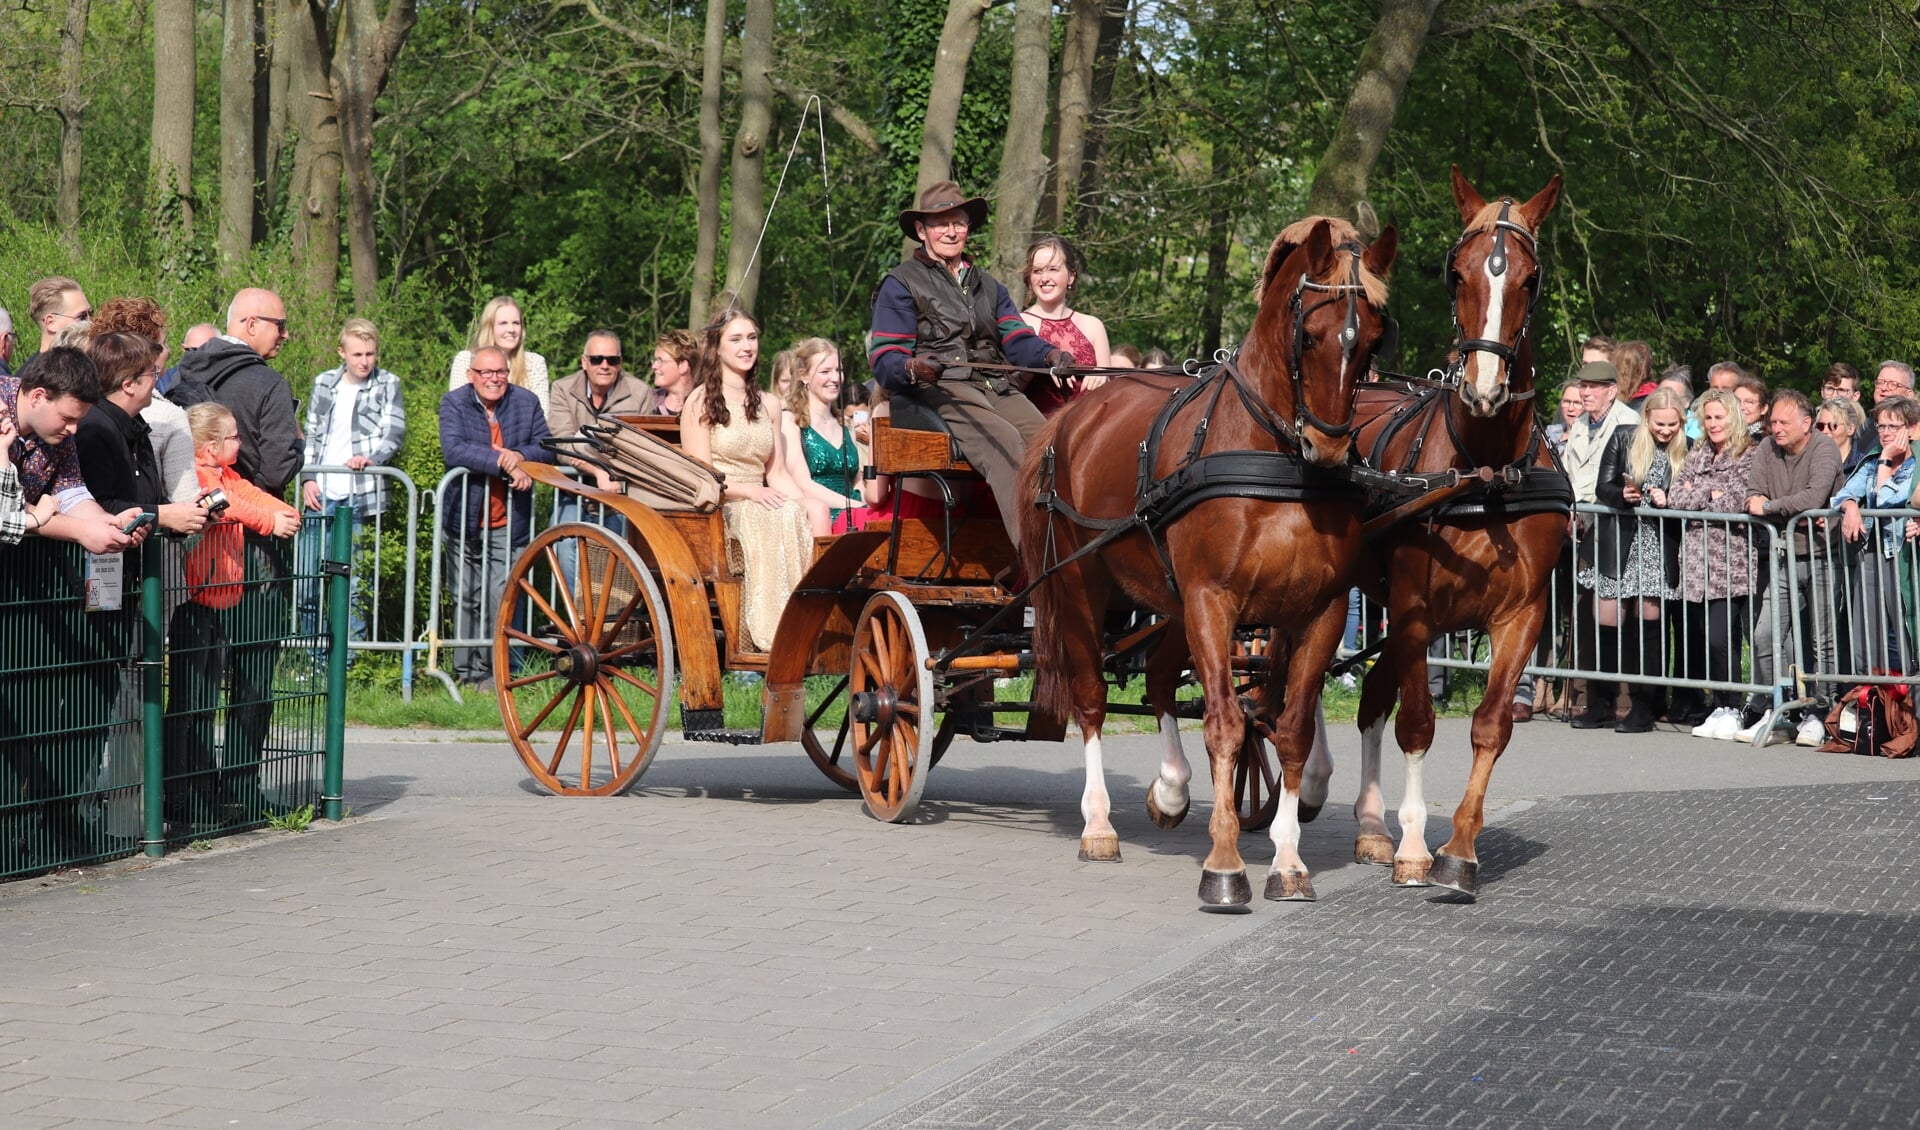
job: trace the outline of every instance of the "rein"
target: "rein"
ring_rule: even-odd
[[[1543,293],[1537,270],[1529,285],[1530,298],[1526,315],[1513,343],[1483,338],[1468,338],[1458,316],[1457,291],[1461,277],[1454,265],[1468,241],[1483,232],[1465,233],[1449,253],[1446,283],[1452,309],[1458,343],[1456,359],[1446,372],[1446,379],[1456,382],[1464,381],[1467,359],[1473,353],[1488,353],[1512,365],[1528,334]],[[1523,245],[1530,258],[1538,265],[1537,240],[1533,233],[1508,218],[1514,201],[1503,198],[1500,212],[1493,226],[1494,248],[1487,262],[1487,271],[1497,279],[1504,276],[1509,264],[1507,240],[1510,233]],[[1509,393],[1509,400],[1522,402],[1533,399],[1538,389],[1530,388],[1522,393]]]

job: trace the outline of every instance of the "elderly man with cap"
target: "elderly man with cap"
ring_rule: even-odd
[[[1618,397],[1618,371],[1612,362],[1595,360],[1583,363],[1574,378],[1587,409],[1585,416],[1570,423],[1561,461],[1571,480],[1576,503],[1595,503],[1601,460],[1615,431],[1638,427],[1640,416]],[[1616,629],[1596,631],[1597,621],[1590,601],[1582,601],[1574,614],[1579,649],[1578,666],[1591,665],[1597,657],[1599,670],[1612,673],[1618,666],[1619,635]],[[1614,725],[1616,684],[1593,679],[1589,684],[1586,710],[1571,721],[1576,728],[1610,728]],[[1575,515],[1578,562],[1583,571],[1594,565],[1591,516]]]
[[[968,259],[964,250],[968,235],[985,224],[988,209],[984,198],[966,196],[954,182],[943,181],[921,192],[917,206],[900,212],[899,223],[906,235],[920,245],[883,280],[875,295],[869,361],[876,380],[887,389],[910,394],[935,411],[948,426],[962,455],[989,483],[1010,537],[1017,541],[1022,502],[1017,496],[1017,471],[1028,444],[1045,419],[1021,391],[1027,376],[974,365],[1012,365],[1035,369],[1072,364],[1071,354],[1051,347],[1028,327],[1005,286]]]

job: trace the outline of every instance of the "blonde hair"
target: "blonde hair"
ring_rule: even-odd
[[[769,388],[777,397],[781,396],[781,384],[784,377],[789,383],[796,374],[795,354],[793,348],[774,353],[770,366],[770,377]]]
[[[1710,404],[1719,404],[1727,411],[1730,424],[1729,435],[1724,449],[1720,454],[1738,458],[1752,443],[1752,438],[1746,425],[1742,409],[1732,389],[1708,389],[1696,402],[1696,411],[1704,421],[1704,410]],[[1704,441],[1710,444],[1711,439]]]
[[[489,300],[482,309],[478,322],[470,340],[470,349],[474,352],[487,347],[499,348],[507,357],[510,383],[523,388],[527,386],[526,364],[524,358],[526,339],[525,312],[511,296],[499,295]],[[499,311],[511,306],[523,319],[521,340],[510,351],[498,344],[494,336],[494,323]]]
[[[340,333],[341,343],[344,347],[347,338],[354,338],[378,345],[378,336],[374,324],[366,318],[354,317],[345,322]]]
[[[1657,451],[1664,450],[1671,475],[1676,475],[1687,454],[1687,440],[1685,434],[1686,401],[1671,389],[1661,388],[1650,394],[1642,405],[1642,425],[1635,433],[1629,448],[1627,461],[1630,474],[1636,482],[1645,483]],[[1673,410],[1680,416],[1681,426],[1662,449],[1657,446],[1650,425],[1652,413],[1658,410]]]
[[[238,422],[230,408],[217,402],[203,402],[189,407],[187,411],[188,424],[196,447],[220,438],[219,433],[223,430],[226,421]]]
[[[818,358],[829,353],[838,353],[837,346],[821,337],[809,337],[798,342],[779,356],[791,358],[793,377],[788,392],[783,401],[786,408],[793,413],[802,427],[811,419],[808,390],[804,378]]]

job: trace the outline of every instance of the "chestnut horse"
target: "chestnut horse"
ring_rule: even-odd
[[[1313,898],[1294,813],[1323,671],[1337,646],[1352,565],[1361,550],[1360,497],[1343,469],[1352,443],[1353,389],[1367,370],[1385,324],[1385,278],[1397,237],[1391,227],[1368,249],[1344,222],[1316,218],[1293,225],[1277,239],[1265,263],[1256,320],[1235,356],[1197,380],[1146,374],[1117,378],[1057,413],[1030,445],[1019,488],[1037,503],[1022,519],[1021,554],[1027,576],[1046,579],[1033,593],[1036,717],[1062,721],[1070,708],[1086,743],[1081,858],[1107,862],[1120,858],[1100,754],[1108,688],[1102,675],[1106,613],[1115,590],[1134,604],[1169,619],[1148,671],[1147,691],[1169,751],[1148,798],[1157,823],[1170,827],[1186,814],[1190,771],[1179,744],[1173,693],[1188,654],[1205,697],[1205,736],[1216,792],[1199,898],[1210,909],[1244,909],[1252,895],[1240,854],[1232,769],[1247,725],[1233,687],[1229,652],[1237,626],[1271,626],[1294,642],[1286,677],[1286,711],[1277,730],[1286,783],[1268,898]]]
[[[1458,342],[1447,383],[1364,386],[1356,396],[1357,448],[1375,470],[1407,472],[1498,472],[1494,485],[1401,521],[1370,537],[1359,573],[1362,591],[1389,610],[1389,635],[1381,656],[1365,679],[1357,718],[1362,736],[1362,787],[1355,806],[1358,861],[1393,865],[1393,881],[1404,886],[1438,885],[1472,896],[1478,892],[1476,839],[1484,824],[1484,799],[1492,769],[1512,736],[1511,698],[1549,611],[1549,583],[1567,537],[1572,491],[1535,426],[1532,321],[1543,281],[1536,234],[1561,193],[1559,175],[1524,205],[1508,198],[1487,202],[1455,167],[1452,191],[1466,228],[1447,265]],[[1492,642],[1486,691],[1472,724],[1473,762],[1467,786],[1437,860],[1427,850],[1421,768],[1436,729],[1427,687],[1429,642],[1443,633],[1470,629],[1486,631]],[[1379,779],[1382,732],[1398,697],[1400,710],[1395,733],[1406,759],[1406,790],[1398,814],[1404,837],[1396,850],[1386,831]]]

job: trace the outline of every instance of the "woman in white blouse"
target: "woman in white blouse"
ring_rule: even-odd
[[[544,413],[548,404],[549,376],[546,362],[541,355],[524,349],[525,327],[521,310],[510,296],[497,296],[485,304],[471,338],[470,347],[456,354],[450,370],[449,391],[468,385],[468,371],[472,354],[480,348],[495,347],[504,351],[509,363],[511,383],[527,389],[536,395]]]

